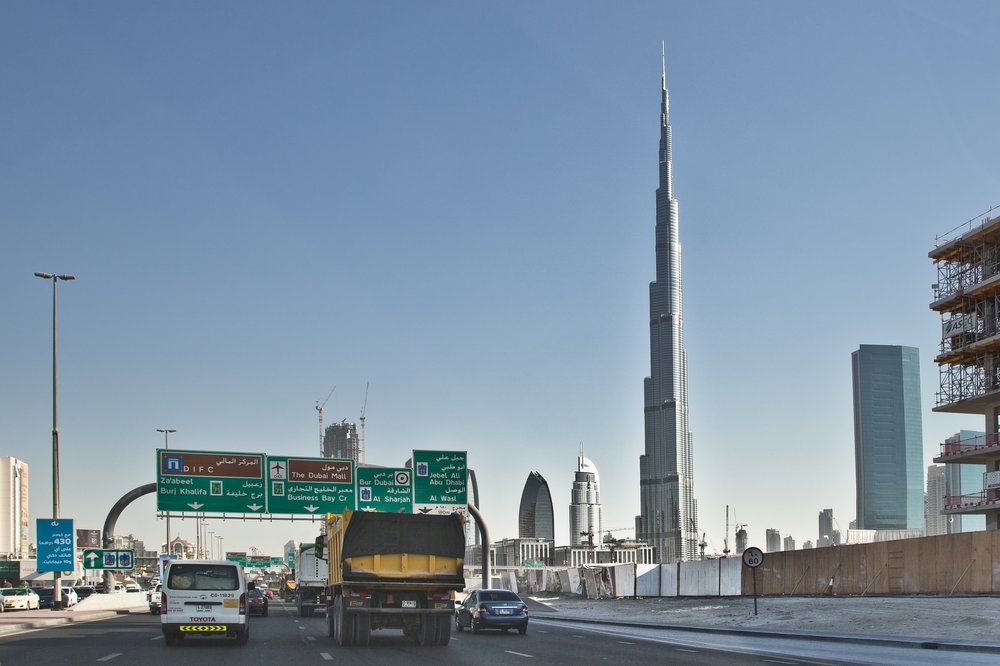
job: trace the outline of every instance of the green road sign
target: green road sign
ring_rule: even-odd
[[[412,470],[408,468],[392,468],[358,467],[357,472],[357,483],[358,487],[357,508],[361,511],[373,511],[399,513],[412,513],[413,501]]]
[[[82,556],[84,569],[117,570],[134,570],[134,550],[110,549],[85,549]]]
[[[414,513],[448,514],[455,512],[465,513],[467,505],[467,454],[463,451],[426,451],[414,450],[412,459],[413,473],[413,481]]]
[[[344,509],[355,509],[355,498],[354,461],[350,459],[310,458],[298,458],[267,456],[267,504],[269,513],[317,515],[327,513],[343,513]]]
[[[209,452],[157,449],[157,510],[164,511],[199,512],[264,513],[266,507],[264,481],[264,455],[252,453]]]

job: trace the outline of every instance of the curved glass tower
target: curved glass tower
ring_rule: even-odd
[[[544,478],[536,472],[531,472],[528,476],[521,497],[518,518],[518,538],[536,538],[554,540],[554,517],[552,500],[548,485]]]
[[[698,558],[697,512],[693,491],[692,437],[688,429],[688,389],[687,356],[683,341],[683,322],[681,248],[678,232],[678,204],[673,195],[669,96],[666,84],[664,59],[662,76],[661,121],[659,148],[659,185],[656,191],[655,262],[657,279],[650,284],[650,346],[651,372],[644,382],[645,452],[640,458],[640,514],[636,519],[636,537],[654,546],[657,562],[667,563]]]

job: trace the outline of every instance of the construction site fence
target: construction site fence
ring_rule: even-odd
[[[958,534],[770,553],[766,553],[762,563],[756,570],[756,592],[763,596],[792,595],[921,595],[1000,594],[1000,530]],[[528,568],[500,572],[491,584],[521,593],[564,593],[596,598],[631,597],[737,596],[754,594],[753,570],[743,565],[740,556],[666,564],[621,564],[591,565],[567,568]]]

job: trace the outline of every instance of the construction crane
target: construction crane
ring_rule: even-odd
[[[324,435],[323,428],[323,411],[328,401],[336,389],[336,385],[335,384],[321,404],[318,400],[315,407],[318,413],[319,423],[320,456],[323,452],[323,439]]]
[[[367,402],[368,392],[370,382],[366,382],[366,387],[365,394],[361,410],[359,419],[361,427],[360,446],[360,462],[364,465],[365,459],[365,414]]]

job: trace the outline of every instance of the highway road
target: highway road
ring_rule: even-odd
[[[211,664],[215,666],[257,664],[272,666],[333,663],[371,666],[375,664],[457,664],[477,666],[492,664],[665,664],[846,664],[851,663],[949,664],[995,663],[996,655],[909,650],[904,653],[880,652],[854,653],[850,645],[776,639],[764,642],[736,636],[729,644],[719,644],[715,636],[650,629],[578,624],[533,617],[527,635],[493,632],[453,632],[449,646],[421,647],[397,630],[376,631],[368,648],[340,648],[327,635],[325,617],[298,618],[292,605],[273,600],[269,616],[251,618],[251,640],[243,648],[224,641],[196,638],[174,648],[164,645],[157,615],[125,614],[95,622],[54,627],[0,637],[0,666],[49,665],[54,663],[165,666]],[[785,651],[782,646],[801,643],[807,646]]]

